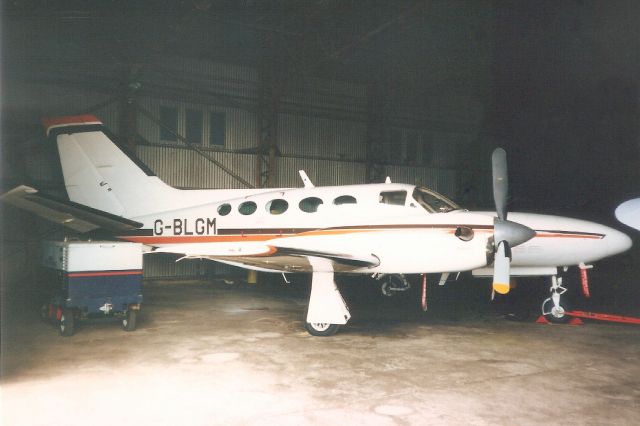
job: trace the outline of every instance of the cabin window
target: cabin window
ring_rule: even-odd
[[[286,200],[282,199],[276,199],[269,201],[266,205],[266,211],[273,215],[278,215],[284,213],[288,208],[288,203]]]
[[[352,196],[348,195],[344,195],[338,197],[334,199],[333,204],[335,205],[352,204],[356,204],[357,202],[356,198]]]
[[[239,213],[243,215],[250,215],[252,214],[256,211],[257,207],[256,203],[252,201],[247,201],[242,203],[241,203],[238,208]]]
[[[406,191],[384,191],[380,193],[379,202],[383,204],[396,205],[400,205],[404,206],[406,201],[407,193]]]
[[[162,124],[160,127],[160,139],[164,141],[177,141],[178,115],[177,107],[170,107],[160,106],[160,123]]]
[[[229,214],[231,210],[231,205],[227,203],[220,205],[217,209],[218,214],[222,216],[225,216]]]
[[[323,202],[322,200],[316,197],[309,197],[300,201],[299,206],[300,210],[309,213],[317,212],[318,208]]]

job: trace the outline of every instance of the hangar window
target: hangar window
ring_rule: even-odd
[[[160,106],[160,123],[162,124],[160,127],[160,140],[167,141],[177,141],[178,114],[177,108],[171,107]]]
[[[286,200],[282,199],[275,199],[268,202],[265,207],[266,207],[267,212],[268,212],[273,215],[278,215],[284,213],[288,208],[288,203]]]
[[[316,197],[309,197],[300,201],[299,206],[300,210],[309,213],[317,212],[318,208],[323,202],[322,200]]]
[[[230,204],[226,203],[221,205],[217,208],[218,215],[225,216],[229,214],[231,210],[231,208]]]
[[[186,132],[185,136],[188,143],[193,144],[201,145],[203,137],[203,115],[202,111],[197,110],[187,109],[185,113]]]
[[[379,202],[383,204],[396,205],[405,205],[407,195],[407,191],[384,191],[380,193]]]
[[[256,203],[252,201],[247,201],[242,203],[241,203],[238,208],[239,213],[243,215],[250,215],[252,214],[256,211],[257,207]]]
[[[223,147],[225,144],[225,113],[215,112],[210,113],[209,132],[209,145]]]
[[[334,199],[333,204],[335,205],[354,204],[358,203],[355,197],[348,195],[344,195],[338,197]]]

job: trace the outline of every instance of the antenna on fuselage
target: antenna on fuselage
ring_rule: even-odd
[[[299,174],[303,182],[305,188],[312,188],[316,187],[314,185],[309,178],[304,170],[299,170]]]
[[[392,183],[391,179],[388,175],[385,180],[385,184],[389,184]]]

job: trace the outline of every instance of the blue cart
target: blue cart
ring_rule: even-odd
[[[136,329],[137,315],[142,303],[142,261],[143,253],[141,244],[123,242],[101,241],[48,241],[43,246],[43,265],[49,278],[45,284],[48,295],[47,300],[42,306],[41,315],[43,319],[56,321],[59,325],[59,331],[62,336],[70,336],[74,334],[77,321],[90,317],[121,317],[123,330],[132,331]]]

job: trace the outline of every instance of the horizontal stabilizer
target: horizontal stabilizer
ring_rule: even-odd
[[[141,228],[143,224],[72,202],[55,198],[49,195],[39,193],[36,189],[23,185],[15,188],[0,196],[0,200],[33,213],[43,218],[82,233],[102,229],[113,232],[129,231]]]

